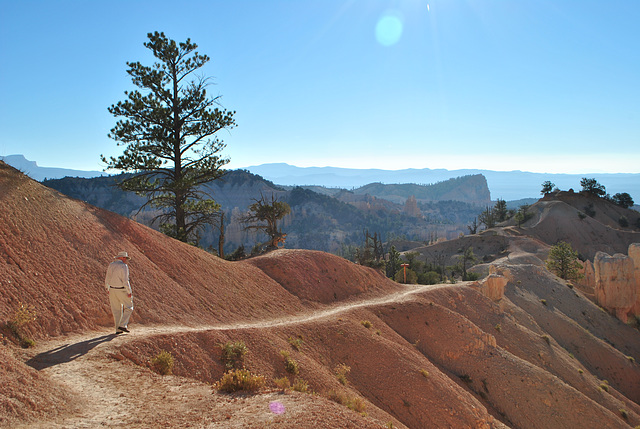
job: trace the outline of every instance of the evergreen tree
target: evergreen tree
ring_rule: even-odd
[[[494,206],[494,211],[493,209],[494,217],[496,222],[502,222],[506,220],[508,212],[507,207],[506,201],[502,199],[498,198]]]
[[[562,241],[551,247],[546,263],[547,269],[555,274],[559,277],[566,280],[579,280],[582,276],[580,270],[583,265],[579,262],[577,252],[567,243]]]
[[[280,230],[277,225],[278,221],[291,212],[291,208],[286,202],[278,201],[276,197],[272,194],[271,201],[269,203],[263,194],[259,200],[254,199],[254,203],[249,206],[249,212],[240,219],[241,222],[247,224],[259,222],[265,222],[246,226],[245,230],[253,229],[266,233],[270,238],[267,248],[272,249],[277,248],[277,241],[287,235]]]
[[[400,254],[392,244],[389,254],[389,259],[386,265],[386,276],[390,278],[394,278],[394,275],[400,270],[402,261],[401,262]]]
[[[544,195],[546,195],[550,194],[553,190],[555,186],[556,185],[549,181],[546,181],[542,183],[542,189],[540,193]]]
[[[616,204],[624,208],[629,208],[633,206],[634,202],[631,196],[627,193],[617,193],[612,197],[612,201]]]
[[[580,183],[582,187],[582,191],[591,194],[595,196],[602,197],[606,195],[605,187],[597,182],[596,179],[590,178],[582,178]]]
[[[144,44],[158,60],[153,66],[145,66],[138,62],[128,62],[128,72],[134,84],[143,91],[125,91],[127,99],[111,106],[108,111],[116,117],[121,117],[109,134],[118,144],[126,146],[124,154],[116,158],[101,156],[102,161],[107,164],[107,168],[136,173],[119,183],[119,188],[148,197],[144,207],[148,205],[163,212],[154,219],[160,221],[162,231],[182,241],[189,241],[203,225],[216,222],[219,206],[203,189],[202,185],[219,178],[226,172],[222,167],[230,161],[218,155],[226,146],[214,135],[220,130],[234,128],[233,113],[219,107],[219,97],[209,97],[206,90],[210,80],[204,77],[194,77],[193,73],[209,62],[209,56],[198,54],[197,45],[188,39],[181,44],[169,39],[162,33],[156,32],[147,34],[149,41]]]

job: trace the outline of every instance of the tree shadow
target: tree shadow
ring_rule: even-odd
[[[98,345],[110,341],[117,336],[114,334],[109,334],[87,340],[77,343],[64,345],[48,351],[41,353],[26,361],[26,364],[38,370],[40,370],[60,364],[71,362],[77,358],[86,354],[92,349]]]

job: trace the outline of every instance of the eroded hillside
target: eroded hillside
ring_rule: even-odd
[[[516,428],[581,427],[634,427],[640,424],[640,334],[603,311],[581,293],[541,268],[539,250],[545,246],[522,241],[516,246],[487,243],[487,251],[499,250],[489,269],[507,283],[502,293],[487,293],[484,283],[403,287],[372,270],[322,252],[282,250],[242,262],[227,262],[196,248],[175,241],[137,223],[64,196],[33,181],[0,163],[0,320],[6,327],[20,302],[33,306],[38,319],[24,326],[23,335],[36,339],[35,349],[19,349],[9,329],[4,329],[0,378],[0,425],[7,427],[93,427],[97,426],[164,427],[429,428],[453,427]],[[136,308],[129,335],[113,336],[107,300],[102,285],[105,267],[119,250],[129,250]],[[252,395],[230,395],[217,392],[211,385],[224,374],[220,345],[228,341],[243,341],[249,350],[243,362],[247,369],[266,378],[267,387]],[[160,376],[151,369],[150,360],[164,349],[175,358],[174,375]],[[275,378],[303,379],[315,395],[290,391],[284,395],[274,384]],[[286,372],[282,350],[297,363],[298,374]]]

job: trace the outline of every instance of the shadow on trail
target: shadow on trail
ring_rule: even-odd
[[[117,335],[113,334],[105,335],[87,340],[78,343],[66,345],[41,353],[26,361],[26,364],[38,370],[40,370],[64,363],[70,362],[81,356],[86,354],[92,349],[98,345],[112,340]]]

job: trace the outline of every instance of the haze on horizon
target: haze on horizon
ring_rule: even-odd
[[[106,110],[134,88],[126,71],[126,61],[154,62],[144,44],[147,32],[162,31],[178,43],[190,37],[211,60],[201,71],[214,79],[210,92],[222,95],[223,107],[237,111],[238,128],[221,134],[232,169],[281,162],[301,167],[324,166],[396,170],[405,168],[515,170],[549,173],[640,173],[640,54],[636,45],[640,37],[640,2],[626,0],[596,1],[376,0],[242,1],[182,2],[178,8],[169,1],[97,2],[26,0],[0,3],[0,156],[20,154],[42,166],[101,171],[100,154],[119,155],[123,150],[106,136],[116,121]]]

